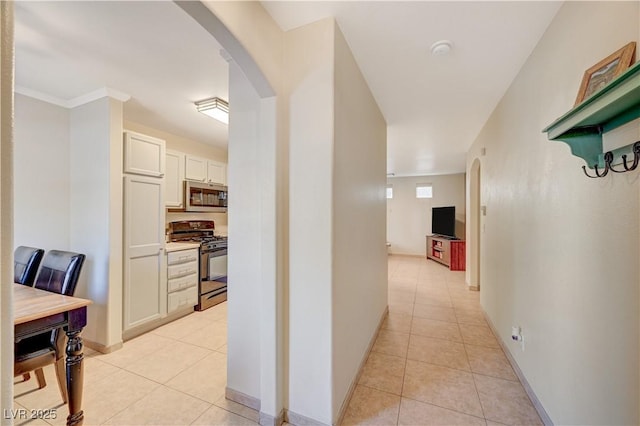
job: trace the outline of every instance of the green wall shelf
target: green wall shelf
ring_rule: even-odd
[[[611,155],[605,156],[603,149],[602,134],[640,117],[640,62],[637,62],[603,88],[566,113],[544,129],[549,139],[565,142],[570,146],[572,154],[585,160],[588,167],[596,170],[596,175],[601,178],[605,174],[598,173],[598,169],[610,170],[612,164],[620,163],[622,155],[634,154],[632,144],[614,150]]]

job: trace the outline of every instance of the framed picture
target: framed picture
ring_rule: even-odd
[[[608,83],[628,68],[634,62],[636,42],[631,42],[626,45],[585,71],[574,107],[578,105],[584,100],[607,85]]]

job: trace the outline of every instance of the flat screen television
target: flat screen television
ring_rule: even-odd
[[[449,206],[445,207],[432,207],[432,233],[444,236],[455,238],[455,206]]]

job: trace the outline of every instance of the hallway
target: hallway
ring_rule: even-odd
[[[508,424],[529,425],[542,423],[485,319],[479,304],[479,293],[467,290],[464,280],[464,272],[453,272],[435,262],[416,257],[389,256],[389,315],[381,329],[366,363],[343,420],[342,425],[368,424],[387,425],[486,425]]]
[[[479,307],[479,293],[467,291],[464,282],[464,272],[450,272],[445,266],[417,257],[389,256],[389,316],[384,323],[360,378],[342,425],[366,424],[387,425],[455,425],[542,424],[538,416],[488,326]],[[125,343],[121,350],[108,354],[86,350],[84,399],[85,425],[109,424],[114,425],[187,425],[256,425],[258,412],[225,399],[226,373],[226,302],[202,312],[196,312]],[[48,385],[39,391],[35,379],[24,382],[16,377],[14,409],[34,410],[51,409],[58,414],[56,419],[27,421],[16,418],[16,424],[43,425],[64,424],[68,409],[61,403],[53,366],[45,368]]]

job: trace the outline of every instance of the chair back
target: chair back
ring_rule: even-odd
[[[33,286],[39,266],[42,260],[45,250],[36,248],[24,246],[18,246],[14,252],[14,282],[20,284],[29,286]]]
[[[51,250],[46,253],[43,260],[34,285],[36,288],[70,296],[74,295],[81,269],[85,258],[85,254],[55,250]],[[60,329],[56,329],[51,332],[50,343],[56,350],[57,356],[62,356],[65,337],[64,333],[60,333]]]
[[[46,253],[43,260],[35,281],[34,287],[64,295],[73,296],[85,257],[85,255],[77,253],[57,250],[51,250]]]

